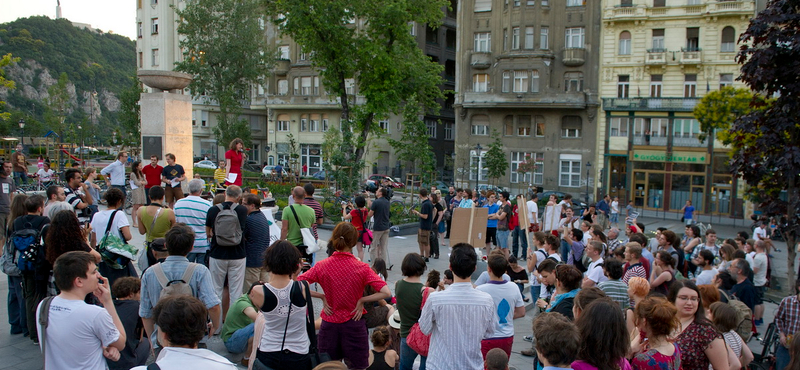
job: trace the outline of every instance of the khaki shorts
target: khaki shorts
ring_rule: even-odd
[[[181,187],[166,187],[164,188],[165,192],[165,201],[168,203],[172,203],[170,202],[176,201],[183,198],[183,192]]]
[[[431,231],[429,230],[424,230],[420,229],[419,231],[418,229],[418,244],[423,247],[431,245],[430,244],[430,235]]]

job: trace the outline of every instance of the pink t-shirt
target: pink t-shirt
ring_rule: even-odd
[[[597,370],[598,368],[588,363],[581,360],[576,360],[571,364],[572,370]],[[628,360],[623,357],[620,361],[620,370],[633,370]]]

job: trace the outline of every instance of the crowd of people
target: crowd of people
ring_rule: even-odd
[[[712,228],[702,231],[690,221],[682,232],[660,228],[650,238],[629,208],[621,225],[619,200],[607,197],[581,211],[574,208],[570,197],[549,199],[540,218],[537,194],[512,198],[508,192],[480,192],[452,188],[443,196],[438,189],[420,189],[418,252],[406,253],[399,265],[402,277],[391,286],[386,279],[391,268],[388,243],[390,189],[378,187],[375,200],[357,196],[351,209],[345,208],[327,243],[328,250],[316,252],[323,215],[312,184],[292,188],[290,205],[283,209],[280,235],[272,235],[258,195],[243,192],[233,175],[243,159],[241,142],[233,142],[226,160],[226,189],[212,201],[203,200],[204,180],[192,179],[181,189],[186,174],[169,153],[166,167],[159,169],[157,156],[145,168],[134,162],[129,179],[124,174],[125,153],[102,172],[110,186],[103,196],[108,209],[91,212],[91,222],[82,222],[82,214],[100,200],[79,170],[66,170],[67,187],[50,186],[45,196],[13,195],[12,166],[6,162],[0,175],[0,215],[8,224],[2,265],[9,278],[11,334],[25,334],[42,347],[46,369],[145,369],[149,359],[160,369],[186,368],[231,369],[237,365],[206,347],[217,340],[246,367],[260,369],[506,369],[513,349],[516,318],[534,316],[530,348],[516,348],[538,368],[621,370],[636,369],[733,370],[747,366],[754,358],[745,341],[764,324],[763,294],[770,281],[769,236],[741,234],[723,241]],[[774,318],[780,335],[776,368],[799,369],[800,295],[784,298]],[[449,245],[454,209],[487,207],[486,243]],[[132,239],[131,224],[146,238],[138,259],[121,257],[113,252]],[[138,206],[131,223],[119,209],[131,195]],[[449,268],[442,273],[428,268],[431,258],[439,258],[448,255]],[[138,192],[125,194],[125,180],[135,184]],[[322,304],[318,317],[312,305]],[[523,201],[528,214],[520,218]]]

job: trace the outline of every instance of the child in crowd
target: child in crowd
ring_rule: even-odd
[[[427,288],[437,289],[439,287],[441,280],[441,276],[438,270],[433,269],[429,271],[426,283]]]
[[[370,352],[367,370],[385,370],[394,369],[396,364],[399,362],[399,356],[397,352],[390,348],[392,342],[390,328],[387,326],[380,326],[375,328],[371,336],[371,340],[373,348]]]

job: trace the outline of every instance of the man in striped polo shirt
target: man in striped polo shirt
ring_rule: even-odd
[[[176,222],[183,223],[190,227],[195,232],[195,238],[192,251],[187,255],[187,259],[191,262],[205,264],[209,243],[205,226],[205,222],[208,211],[211,206],[210,202],[200,197],[200,195],[205,186],[205,182],[200,179],[192,179],[188,184],[189,196],[176,201],[174,209]]]

